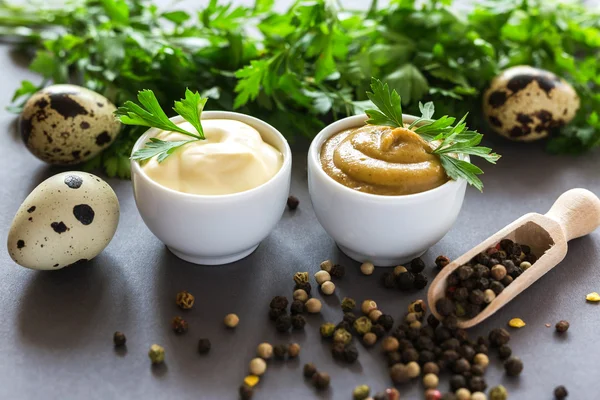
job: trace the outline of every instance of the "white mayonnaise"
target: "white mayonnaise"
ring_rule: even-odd
[[[164,186],[180,192],[203,195],[223,195],[245,191],[259,186],[271,179],[279,170],[283,163],[283,156],[278,150],[263,141],[259,131],[241,121],[220,119],[201,120],[206,139],[187,144],[179,148],[159,165],[155,156],[142,166],[145,173],[154,181]],[[162,140],[169,141],[189,140],[191,137],[175,132],[164,131],[155,137]],[[197,132],[189,122],[177,124],[188,132]]]

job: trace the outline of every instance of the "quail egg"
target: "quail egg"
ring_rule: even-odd
[[[551,72],[527,66],[517,66],[505,70],[495,78],[484,95],[484,112],[490,125],[494,131],[512,140],[521,141],[531,141],[545,138],[554,130],[570,122],[574,117],[580,105],[579,97],[571,85]]]
[[[75,85],[61,84],[49,86],[36,93],[25,103],[20,122],[20,132],[23,140],[29,150],[37,157],[50,164],[63,165],[77,164],[93,157],[112,143],[118,134],[121,126],[113,114],[117,108],[103,96],[88,89]]]
[[[106,182],[92,174],[80,172],[66,172],[51,177],[43,182],[34,189],[19,208],[13,220],[8,236],[8,251],[12,259],[21,266],[39,270],[55,270],[91,259],[99,254],[110,242],[116,230],[119,218],[119,203],[114,191]]]

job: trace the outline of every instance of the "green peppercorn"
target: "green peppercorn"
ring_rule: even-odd
[[[464,307],[462,303],[457,302],[456,304],[455,302],[455,313],[458,318],[462,317],[466,315],[465,305]]]
[[[284,359],[287,353],[287,346],[280,344],[273,346],[273,353],[276,359]]]
[[[186,309],[184,310],[190,309],[193,307],[195,299],[194,296],[190,293],[186,291],[182,291],[177,294],[176,299],[176,304],[182,309]]]
[[[564,320],[562,320],[558,322],[555,327],[557,332],[562,333],[566,332],[569,328],[570,325],[568,321]]]
[[[253,388],[250,387],[246,385],[241,385],[239,389],[240,398],[243,400],[249,400],[252,398],[253,394]]]
[[[363,316],[364,317],[357,318],[354,322],[353,326],[357,333],[362,336],[363,335],[371,331],[372,324],[371,320],[367,317]]]
[[[519,264],[519,267],[524,271],[525,271],[531,267],[533,265],[529,262],[525,261]]]
[[[344,297],[342,300],[341,305],[342,310],[345,312],[350,312],[354,310],[356,306],[356,303],[354,299],[348,297]]]
[[[355,388],[353,392],[353,399],[356,400],[364,400],[368,398],[370,393],[370,388],[366,385],[360,385]]]
[[[568,392],[565,386],[560,386],[556,387],[554,391],[554,395],[557,400],[561,400],[566,398],[568,396]]]
[[[304,365],[303,369],[303,373],[304,377],[308,378],[312,378],[312,377],[317,371],[317,370],[316,366],[312,363],[308,363]]]
[[[296,284],[300,285],[309,282],[309,276],[308,272],[299,272],[295,273],[293,278]]]
[[[489,400],[507,400],[508,398],[508,393],[505,387],[501,385],[500,385],[491,389],[489,393]]]
[[[160,364],[164,362],[165,358],[165,351],[163,347],[156,344],[153,344],[150,348],[148,355],[153,365],[154,364]]]
[[[198,344],[198,352],[201,354],[206,354],[210,351],[211,347],[211,343],[209,339],[207,338],[200,338]]]
[[[124,333],[118,331],[114,333],[113,337],[113,341],[115,346],[124,346],[126,343],[126,337]]]
[[[331,269],[330,273],[331,277],[338,278],[343,278],[345,274],[345,267],[339,264],[335,264]]]
[[[173,329],[175,333],[181,334],[187,332],[188,328],[188,323],[182,318],[178,316],[177,316],[173,318],[172,323],[172,329]]]
[[[312,377],[312,381],[316,388],[323,390],[328,388],[330,383],[330,377],[327,373],[321,372],[316,372]]]
[[[505,371],[508,376],[519,376],[523,369],[523,364],[521,360],[517,357],[512,356],[506,360],[504,364]]]
[[[288,332],[292,325],[292,320],[290,316],[286,315],[281,315],[275,322],[275,326],[278,332]]]
[[[323,338],[327,338],[332,337],[336,328],[336,326],[332,323],[323,323],[320,328],[320,333]]]
[[[447,266],[450,262],[450,259],[442,254],[435,259],[435,263],[438,269],[440,269],[440,270]]]
[[[334,333],[333,337],[333,341],[337,343],[341,343],[345,345],[350,343],[352,339],[352,335],[347,330],[343,329],[337,329]]]

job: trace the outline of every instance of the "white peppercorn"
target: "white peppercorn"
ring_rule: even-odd
[[[374,266],[373,264],[369,262],[366,262],[362,264],[360,268],[361,272],[365,275],[369,275],[373,274],[374,270]]]
[[[320,266],[321,270],[323,270],[329,273],[330,271],[331,273],[331,269],[333,266],[333,262],[330,260],[326,260],[322,262],[321,262]]]
[[[334,283],[330,281],[325,281],[321,286],[321,291],[326,295],[330,295],[334,293],[335,289],[335,285]]]
[[[303,289],[296,289],[293,294],[293,298],[294,300],[298,300],[304,303],[305,302],[308,300],[308,296],[307,292]]]
[[[257,349],[257,353],[258,357],[263,358],[261,359],[267,360],[271,358],[273,354],[273,347],[271,344],[267,343],[262,343],[258,345]]]
[[[255,358],[253,359],[252,359],[249,365],[249,370],[252,375],[260,376],[264,374],[266,370],[267,366],[266,362],[261,358]]]
[[[239,321],[239,317],[235,314],[232,313],[225,316],[224,321],[225,325],[229,328],[234,328],[238,325]]]
[[[380,316],[384,314],[380,311],[381,310],[376,309],[374,310],[373,310],[368,314],[368,318],[373,322],[377,322]]]
[[[489,364],[489,358],[486,354],[480,353],[479,353],[475,355],[473,359],[473,363],[482,367],[485,369]]]
[[[494,300],[496,296],[495,292],[491,289],[486,289],[483,294],[484,294],[484,302],[489,304],[490,303]]]
[[[331,281],[331,278],[330,273],[324,270],[319,270],[321,271],[316,272],[314,276],[317,283],[320,285],[327,281]]]
[[[468,389],[464,388],[459,388],[455,393],[457,400],[470,400],[471,396],[471,392]]]
[[[314,298],[311,298],[306,301],[305,305],[307,312],[312,313],[317,313],[321,312],[322,304],[318,299]]]
[[[434,374],[431,373],[426,375],[423,378],[423,385],[428,389],[436,389],[439,383],[439,378]]]
[[[404,266],[400,265],[394,268],[393,273],[395,276],[399,276],[402,273],[408,272],[408,271]]]
[[[525,261],[526,262],[523,262],[519,265],[522,270],[525,271],[531,267],[533,265],[529,262]]]
[[[363,314],[367,315],[373,310],[377,309],[377,304],[372,300],[366,300],[362,302],[361,310],[363,313]]]
[[[412,361],[407,364],[406,364],[408,376],[412,379],[417,377],[420,375],[421,371],[420,367],[418,363],[414,361]]]
[[[487,400],[487,396],[484,393],[480,392],[475,392],[471,394],[471,400]]]

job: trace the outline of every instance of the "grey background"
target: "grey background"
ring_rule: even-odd
[[[199,267],[176,259],[146,228],[135,207],[130,181],[109,180],[120,200],[122,216],[116,236],[104,252],[89,264],[54,272],[31,271],[14,264],[5,250],[0,252],[0,399],[111,399],[163,398],[194,399],[237,398],[237,389],[259,342],[284,343],[295,341],[304,347],[298,360],[272,363],[257,389],[255,399],[312,398],[349,399],[354,386],[367,383],[376,392],[391,385],[379,347],[368,350],[359,345],[360,359],[351,367],[332,360],[327,343],[321,341],[317,328],[324,321],[338,322],[341,317],[338,300],[349,295],[358,301],[372,297],[383,311],[399,318],[411,300],[427,296],[425,290],[407,295],[379,287],[380,268],[371,278],[360,275],[357,264],[346,259],[316,221],[307,192],[304,147],[295,147],[292,191],[301,201],[298,211],[286,212],[277,227],[253,255],[240,262],[220,267]],[[489,385],[506,384],[512,399],[551,399],[554,386],[566,384],[573,399],[596,399],[600,390],[597,340],[600,315],[597,305],[584,302],[586,293],[600,290],[600,230],[587,237],[570,242],[569,254],[563,262],[497,314],[471,332],[475,335],[502,325],[515,316],[526,320],[526,328],[511,331],[513,352],[524,360],[525,370],[519,379],[506,378],[495,356],[486,376]],[[485,194],[469,189],[459,219],[447,236],[424,255],[428,267],[439,253],[453,258],[528,211],[545,212],[562,192],[574,187],[585,187],[600,195],[599,152],[578,157],[560,157],[547,155],[540,144],[513,144],[489,134],[488,141],[504,157],[496,167],[485,166]],[[336,281],[336,295],[324,298],[323,315],[311,317],[303,333],[278,334],[267,317],[268,303],[273,295],[292,295],[294,271],[317,272],[320,262],[328,257],[347,266],[347,277]],[[0,165],[1,243],[5,242],[10,223],[21,202],[39,182],[60,171],[41,162],[27,152],[15,130],[15,117],[1,109],[0,122],[4,135]],[[37,79],[11,56],[7,47],[0,47],[0,105],[5,106],[22,78]],[[302,364],[312,362],[332,376],[331,389],[319,395],[302,377]],[[168,360],[163,367],[151,368],[146,352],[153,342],[165,346]],[[183,313],[174,305],[175,294],[184,288],[197,296],[194,310]],[[191,322],[188,334],[177,337],[169,327],[171,317],[181,314]],[[128,335],[127,351],[118,353],[112,346],[112,333],[119,329]],[[236,331],[226,331],[221,322],[225,314],[236,312],[242,321]],[[196,343],[201,336],[212,339],[213,349],[207,357],[196,354]],[[555,324],[559,319],[569,319],[572,327],[566,335],[558,336],[545,323]],[[415,383],[400,388],[404,398],[422,398],[421,384]],[[446,378],[439,387],[448,391]],[[432,268],[425,271],[433,279]]]

